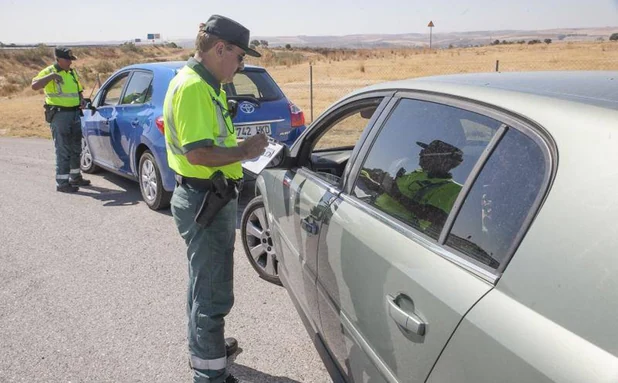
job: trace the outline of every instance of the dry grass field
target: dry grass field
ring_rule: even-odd
[[[305,111],[307,120],[311,120],[309,68],[311,64],[313,72],[313,115],[314,119],[332,103],[354,89],[379,82],[431,75],[495,71],[496,61],[499,60],[499,71],[550,70],[618,70],[618,42],[598,42],[590,43],[515,44],[438,50],[406,49],[280,51],[276,50],[263,51],[263,56],[260,60],[251,59],[249,63],[265,66],[289,98]],[[43,94],[29,89],[30,80],[42,68],[53,61],[51,48],[42,47],[26,51],[0,51],[0,135],[49,137],[49,129],[43,120]],[[85,83],[86,95],[90,95],[98,76],[102,81],[118,68],[132,63],[150,61],[184,60],[190,56],[191,50],[168,47],[136,47],[131,45],[117,48],[76,48],[75,53],[80,59],[74,64]]]

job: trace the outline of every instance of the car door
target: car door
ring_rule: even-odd
[[[268,210],[271,214],[274,223],[273,238],[277,242],[276,248],[282,250],[277,254],[278,272],[283,282],[307,316],[312,319],[312,325],[316,331],[320,325],[315,284],[317,275],[317,247],[323,213],[339,192],[342,174],[349,158],[371,115],[360,116],[360,109],[375,111],[385,97],[379,96],[365,101],[361,104],[353,103],[344,107],[330,118],[317,122],[312,132],[315,137],[320,136],[319,140],[308,139],[312,147],[300,151],[313,151],[313,155],[293,170],[266,170],[261,176],[267,189],[268,201]],[[328,129],[330,134],[322,135]]]
[[[492,258],[480,251],[474,259],[460,259],[444,246],[443,232],[450,222],[471,181],[474,168],[503,127],[502,123],[486,116],[475,106],[441,97],[404,94],[395,99],[383,122],[374,125],[350,171],[343,192],[330,202],[322,220],[318,252],[318,301],[324,340],[349,382],[424,382],[450,337],[468,310],[492,288],[495,276],[486,269]]]
[[[569,287],[555,289],[547,280],[547,273],[537,272],[546,269],[534,264],[534,271],[525,266],[507,265],[512,257],[517,262],[518,256],[514,254],[538,209],[548,187],[555,163],[550,153],[557,152],[534,130],[523,124],[517,127],[509,126],[474,182],[446,238],[445,244],[464,257],[474,258],[484,254],[491,254],[492,259],[490,271],[501,278],[495,288],[468,312],[440,357],[429,378],[431,382],[457,381],[468,382],[546,382],[615,381],[617,368],[607,368],[616,364],[616,358],[561,324],[541,314],[543,305],[538,303],[537,292],[543,290],[543,295],[559,294]],[[528,306],[519,301],[518,292],[508,283],[515,277],[531,292],[533,304]],[[547,255],[533,246],[518,257],[520,261],[532,252],[532,259]],[[560,252],[560,260],[568,263],[569,254]],[[540,282],[544,288],[535,289],[535,283]],[[476,348],[474,353],[469,352],[470,347]],[[573,301],[570,293],[567,300]]]
[[[93,159],[98,163],[104,166],[115,170],[117,163],[114,159],[111,142],[112,137],[111,134],[117,122],[118,112],[118,108],[124,88],[131,72],[125,71],[115,75],[115,76],[107,81],[97,95],[95,102],[96,110],[85,123],[87,131],[93,132],[88,135],[88,142],[93,154]]]
[[[117,113],[115,124],[110,124],[110,135],[109,146],[110,157],[115,169],[123,173],[129,174],[133,173],[131,161],[131,157],[134,152],[136,147],[140,142],[142,133],[148,130],[152,125],[154,114],[154,108],[150,101],[152,97],[152,90],[153,72],[144,70],[135,70],[131,74],[121,99],[119,103],[116,107]]]

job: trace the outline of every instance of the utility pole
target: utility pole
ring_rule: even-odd
[[[428,26],[430,29],[430,37],[429,48],[431,51],[432,45],[432,30],[434,26],[434,24],[431,20],[428,25]]]

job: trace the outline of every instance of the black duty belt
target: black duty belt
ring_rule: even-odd
[[[178,185],[185,185],[193,189],[203,191],[207,191],[212,190],[212,186],[213,184],[211,180],[207,179],[203,179],[188,177],[176,174],[175,179]],[[237,186],[238,190],[240,190],[242,186],[242,180],[237,180],[227,179],[227,182],[233,184]]]
[[[76,111],[80,110],[80,108],[79,106],[69,107],[60,106],[45,104],[45,108],[54,109],[58,111]]]

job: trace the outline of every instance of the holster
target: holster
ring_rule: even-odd
[[[195,217],[195,222],[203,227],[207,227],[211,225],[219,211],[233,199],[238,196],[238,192],[236,188],[236,184],[231,182],[229,184],[221,172],[217,171],[211,179],[212,183],[212,189],[206,192],[203,201]]]
[[[53,118],[58,111],[58,108],[55,107],[51,105],[44,104],[45,121],[48,123],[51,123],[53,119]]]

